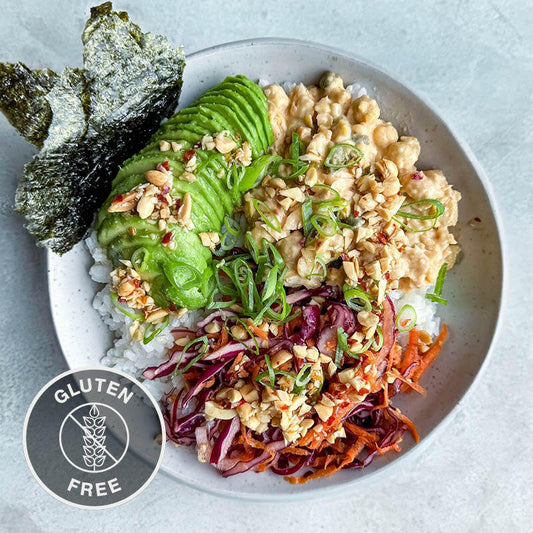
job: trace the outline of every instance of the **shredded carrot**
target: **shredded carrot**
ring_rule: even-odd
[[[335,473],[354,461],[364,448],[366,446],[364,439],[358,439],[354,445],[349,449],[341,460],[340,463],[334,466],[328,466],[311,474],[305,474],[301,476],[286,476],[284,479],[292,484],[303,484],[311,480],[323,477],[328,477]],[[337,456],[331,455],[333,456],[327,456],[333,458],[330,460],[335,460]]]
[[[227,331],[223,328],[220,333],[220,336],[213,348],[213,352],[214,351],[226,345],[228,342],[229,337]]]
[[[378,440],[378,438],[376,434],[368,432],[358,426],[357,425],[347,421],[343,424],[346,430],[356,436],[366,440],[369,443]]]
[[[378,446],[376,446],[376,450],[378,454],[379,455],[383,455],[393,450],[397,452],[400,452],[401,450],[400,446],[396,443],[381,448]]]
[[[288,447],[283,449],[281,453],[288,453],[301,456],[306,456],[310,455],[311,452],[302,448],[294,447],[293,448],[292,445]]]
[[[264,340],[268,340],[268,331],[265,331],[257,326],[253,324],[254,323],[250,320],[251,321],[247,321],[247,325],[252,332],[253,333],[257,336]]]
[[[444,342],[447,336],[447,327],[445,323],[438,337],[434,343],[429,350],[425,353],[421,359],[420,366],[416,368],[412,378],[414,381],[418,381],[425,371],[429,368],[436,358],[440,352],[442,348]]]
[[[412,434],[414,441],[418,443],[420,439],[418,433],[414,424],[411,420],[397,409],[394,410],[394,415],[407,425],[408,428]]]
[[[236,367],[239,365],[242,360],[244,356],[244,352],[240,352],[235,358],[233,361],[229,370],[229,372],[234,372]]]
[[[407,368],[414,363],[417,359],[418,353],[419,335],[419,331],[415,329],[411,329],[409,333],[409,343],[405,352],[404,358],[400,368],[400,373],[404,373]]]
[[[409,389],[407,388],[411,388],[413,390],[414,390],[423,396],[426,396],[426,390],[421,386],[419,384],[412,381],[398,374],[394,376],[405,384],[404,385],[401,390],[404,391]]]
[[[383,389],[384,394],[383,397],[383,402],[372,409],[374,411],[376,410],[385,408],[389,406],[389,386],[387,382],[385,382]]]

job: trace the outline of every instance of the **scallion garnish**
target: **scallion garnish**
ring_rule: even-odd
[[[313,267],[310,273],[307,277],[307,279],[311,279],[313,277],[319,277],[323,279],[326,278],[327,274],[327,265],[320,255],[317,255],[314,260]],[[317,264],[320,265],[322,271],[320,272],[315,272],[315,268],[317,267]]]
[[[273,211],[267,206],[265,202],[254,198],[252,201],[253,206],[259,215],[262,219],[270,228],[279,233],[281,232],[281,223]],[[274,218],[275,222],[271,221],[262,210],[269,214]]]
[[[274,389],[275,387],[275,373],[273,368],[271,362],[270,358],[268,354],[265,354],[264,358],[267,366],[268,375],[271,388]]]
[[[294,394],[298,395],[302,393],[311,379],[311,375],[312,367],[310,364],[306,364],[301,369],[296,377],[292,392]]]
[[[313,229],[313,225],[311,220],[313,215],[313,204],[311,199],[308,199],[301,204],[302,219],[303,231],[305,238],[309,235]]]
[[[349,356],[357,360],[361,359],[360,358],[359,353],[363,353],[361,352],[369,348],[364,349],[360,352],[352,352],[348,345],[348,337],[343,328],[337,328],[337,344],[335,354],[335,363],[337,367],[340,367],[341,365],[342,358],[345,353]],[[372,339],[369,341],[372,342]]]
[[[254,349],[252,350],[256,355],[259,354],[259,346],[256,335],[252,332],[249,326],[243,320],[236,316],[230,316],[225,319],[224,324],[226,330],[231,338],[243,345],[247,350],[251,348],[232,333],[230,327],[228,327],[228,321],[232,319],[236,320],[236,324],[240,324],[246,331],[254,343]]]
[[[363,310],[370,311],[372,310],[372,306],[371,302],[372,298],[368,293],[357,287],[352,287],[348,285],[344,285],[343,290],[344,297],[347,305],[352,309],[358,312]]]
[[[416,324],[417,320],[417,314],[415,309],[412,305],[406,304],[401,309],[396,318],[396,323],[397,329],[401,332],[407,332],[414,328]],[[403,316],[407,313],[407,317]]]
[[[156,328],[155,324],[151,323],[148,324],[145,329],[143,339],[143,344],[147,344],[150,342],[158,335],[168,326],[169,322],[169,315],[167,315],[164,320],[159,327]]]
[[[335,170],[339,169],[352,167],[359,163],[364,156],[363,152],[353,145],[346,143],[340,143],[334,145],[329,152],[324,162],[324,166]]]
[[[432,294],[426,294],[426,298],[430,300],[443,305],[447,305],[447,300],[441,297],[444,283],[447,270],[447,263],[444,263],[441,267],[438,274],[435,286],[434,293]]]
[[[287,269],[282,256],[273,244],[263,239],[261,251],[251,233],[247,232],[244,237],[244,241],[251,253],[227,257],[215,263],[215,275],[211,284],[207,307],[212,309],[228,307],[238,302],[242,304],[244,315],[253,319],[254,324],[258,324],[264,317],[272,322],[282,323],[289,315],[291,308],[287,303],[285,290],[283,283]],[[250,258],[256,263],[257,268],[253,270],[249,263]]]
[[[311,217],[311,223],[319,235],[328,237],[333,236],[337,233],[338,229],[337,222],[333,217],[321,214],[316,214]]]
[[[184,373],[198,361],[202,358],[202,356],[206,353],[209,346],[208,339],[206,335],[199,337],[192,340],[184,346],[181,353],[178,361],[174,370],[173,375],[176,376]],[[200,349],[198,353],[183,369],[179,369],[179,365],[180,365],[184,355],[190,347],[201,342],[203,345]]]
[[[149,251],[144,247],[140,247],[135,250],[132,254],[130,259],[133,267],[137,272],[141,272],[145,270],[146,263],[149,258]]]
[[[427,215],[401,210],[399,210],[393,218],[397,222],[405,229],[412,232],[425,232],[430,230],[435,227],[437,220],[445,211],[445,207],[439,200],[433,199],[427,199],[423,200],[420,200],[403,205],[402,208],[407,208],[413,206],[429,206],[433,208],[433,213]],[[431,225],[422,229],[415,229],[402,222],[398,217],[421,220],[431,220],[433,221]]]
[[[296,375],[294,373],[286,371],[273,369],[275,375],[281,375],[295,380],[296,379]],[[268,370],[258,374],[255,378],[255,381],[260,383],[264,385],[265,384],[261,381],[270,375]]]
[[[141,322],[145,320],[144,315],[144,314],[130,312],[125,309],[121,306],[119,304],[118,299],[118,295],[115,293],[111,293],[110,296],[111,300],[113,304],[117,309],[119,311],[130,318]]]

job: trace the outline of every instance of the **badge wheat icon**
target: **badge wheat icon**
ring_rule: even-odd
[[[140,383],[122,372],[99,367],[68,371],[48,383],[35,398],[27,412],[24,429],[24,450],[30,469],[43,488],[61,501],[82,508],[101,509],[115,506],[134,497],[151,481],[161,464],[165,443],[165,424],[157,402]]]
[[[106,416],[101,416],[97,406],[93,404],[89,412],[89,416],[83,416],[84,425],[83,448],[83,459],[86,466],[96,471],[97,468],[101,468],[104,464],[106,456],[106,451],[105,442],[106,438],[104,434],[106,429],[105,422]]]

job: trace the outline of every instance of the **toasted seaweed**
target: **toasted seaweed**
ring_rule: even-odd
[[[0,64],[0,87],[9,87],[10,91],[6,98],[0,97],[1,108],[22,135],[42,149],[26,167],[17,191],[15,208],[27,218],[27,228],[40,243],[59,253],[64,253],[82,239],[92,222],[95,212],[109,192],[111,181],[123,161],[141,149],[159,126],[162,119],[168,117],[177,106],[181,90],[184,59],[182,48],[174,48],[164,37],[142,32],[138,26],[132,23],[125,12],[113,12],[111,2],[93,8],[82,36],[84,69],[65,69],[60,77],[49,71],[31,71],[23,65]],[[31,118],[34,113],[40,116],[35,122]],[[43,143],[43,133],[48,133]]]
[[[32,71],[22,63],[0,63],[0,108],[12,125],[30,142],[40,148],[46,138],[52,118],[52,111],[46,97],[50,91],[56,84],[59,78],[56,73],[48,69]]]

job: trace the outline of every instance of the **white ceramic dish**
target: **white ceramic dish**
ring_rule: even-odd
[[[225,44],[195,53],[188,57],[180,106],[185,106],[226,76],[241,73],[255,80],[262,78],[275,81],[300,80],[306,83],[316,82],[324,70],[335,70],[347,83],[359,82],[378,101],[384,118],[393,122],[400,131],[419,137],[422,151],[418,166],[422,169],[441,168],[461,195],[459,224],[454,232],[463,249],[462,259],[447,277],[445,290],[451,304],[440,309],[443,320],[449,325],[451,333],[440,356],[423,383],[429,392],[425,399],[414,394],[398,400],[398,404],[416,423],[423,443],[415,447],[410,437],[404,438],[402,454],[387,454],[362,471],[345,470],[331,477],[299,486],[290,485],[277,476],[251,473],[223,480],[214,469],[198,462],[190,450],[168,446],[162,469],[185,484],[220,495],[247,499],[274,500],[318,496],[347,490],[395,464],[411,450],[420,450],[437,426],[452,414],[478,374],[488,354],[497,326],[503,283],[502,251],[494,207],[487,179],[465,144],[459,141],[442,119],[420,96],[367,62],[340,51],[305,42],[279,39],[263,39]],[[112,343],[112,337],[91,305],[97,286],[88,277],[91,259],[83,244],[79,244],[62,258],[50,253],[48,257],[51,308],[60,344],[70,368],[97,364]],[[474,217],[482,218],[481,229],[474,230],[467,222]]]

